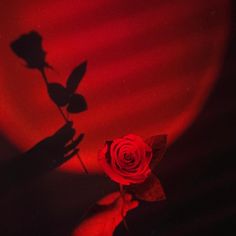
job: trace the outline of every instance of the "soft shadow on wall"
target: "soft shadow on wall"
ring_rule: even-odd
[[[130,228],[134,235],[218,235],[231,235],[233,224],[233,216],[236,210],[234,206],[235,197],[232,192],[235,173],[233,166],[233,162],[235,155],[235,118],[236,96],[234,91],[236,71],[235,72],[236,50],[234,43],[236,35],[232,34],[230,43],[224,65],[220,75],[220,79],[203,110],[194,124],[183,136],[170,147],[165,157],[160,164],[158,173],[165,188],[168,197],[167,201],[153,204],[141,203],[139,208],[130,213],[127,220]],[[117,188],[107,179],[100,176],[83,176],[55,171],[37,180],[30,182],[23,187],[13,189],[5,196],[1,198],[1,235],[69,235],[72,229],[87,207],[104,194],[113,191]],[[5,141],[3,150],[10,155],[16,153],[13,147]],[[117,230],[115,235],[124,235],[124,229],[122,224]]]
[[[233,215],[236,211],[234,204],[235,197],[232,193],[235,172],[233,168],[233,160],[235,156],[235,118],[236,96],[234,91],[236,74],[235,67],[236,58],[235,33],[231,32],[230,42],[222,71],[214,90],[196,121],[169,149],[165,157],[160,164],[158,173],[168,196],[168,201],[153,204],[141,203],[139,208],[130,213],[127,220],[133,235],[218,235],[232,235]],[[116,188],[108,179],[100,176],[83,176],[55,171],[31,182],[24,186],[13,189],[5,196],[1,196],[1,235],[68,235],[71,230],[87,207],[105,193],[112,191]],[[3,138],[1,145],[1,152],[10,156],[17,154],[17,150]],[[121,225],[116,231],[116,235],[124,235],[124,229]],[[236,27],[233,23],[232,30]]]
[[[205,0],[138,1],[102,0],[87,1],[47,0],[38,1],[24,0],[20,1],[14,0],[10,6],[6,0],[1,0],[0,7],[4,21],[0,22],[1,32],[0,43],[1,59],[1,69],[0,92],[2,101],[0,105],[1,129],[10,140],[24,151],[46,136],[52,133],[61,126],[63,121],[53,103],[49,100],[44,83],[39,74],[24,67],[23,62],[13,54],[9,47],[10,43],[20,35],[34,29],[42,35],[44,47],[47,52],[47,60],[57,71],[48,71],[49,82],[58,82],[64,85],[68,75],[75,66],[84,60],[88,60],[88,70],[77,91],[85,97],[88,104],[88,110],[73,118],[76,129],[80,132],[84,132],[86,137],[81,144],[81,156],[91,172],[98,173],[101,169],[96,161],[97,150],[103,145],[104,140],[122,136],[128,133],[135,133],[144,137],[148,137],[158,133],[167,133],[170,143],[174,141],[196,117],[216,80],[219,68],[222,63],[226,40],[228,35],[229,13],[229,1],[221,0]],[[74,159],[62,167],[67,170],[81,172],[78,160]]]

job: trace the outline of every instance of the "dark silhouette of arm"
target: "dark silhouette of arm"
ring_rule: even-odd
[[[19,184],[58,167],[73,157],[78,151],[77,147],[83,138],[84,134],[80,134],[74,141],[70,142],[75,134],[75,131],[72,126],[72,122],[68,122],[54,134],[46,138],[38,143],[32,148],[28,151],[20,156],[9,161],[0,167],[0,172],[1,194],[13,186]]]

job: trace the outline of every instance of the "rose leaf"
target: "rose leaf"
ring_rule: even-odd
[[[66,87],[69,93],[72,94],[75,92],[78,86],[78,85],[84,76],[86,72],[87,65],[87,61],[85,61],[79,65],[74,69],[70,75],[67,80]]]
[[[160,161],[163,157],[164,154],[166,150],[167,144],[167,135],[156,135],[151,137],[144,141],[152,148],[152,150],[153,156],[150,164],[150,168],[153,170],[155,169]]]
[[[50,97],[53,101],[55,103],[59,106],[61,107],[66,105],[67,103],[68,105],[69,95],[67,91],[61,84],[57,83],[49,83],[48,86],[48,93]]]
[[[72,95],[69,101],[69,106],[68,104],[67,111],[70,113],[77,113],[87,110],[87,104],[84,97],[82,95],[78,94],[73,94],[75,95]]]
[[[151,202],[156,201],[165,200],[166,198],[165,193],[159,180],[152,172],[147,179],[142,183],[138,184],[133,184],[126,187],[126,191],[127,190],[135,195],[138,199]]]

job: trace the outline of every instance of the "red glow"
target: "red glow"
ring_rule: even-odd
[[[18,1],[16,0],[2,6],[3,18],[7,20],[1,22],[1,36],[0,40],[1,54],[0,82],[1,104],[1,130],[6,134],[8,138],[23,150],[27,149],[46,136],[52,133],[62,125],[63,121],[55,107],[49,100],[42,80],[37,72],[26,69],[9,49],[9,43],[21,34],[34,29],[40,32],[44,38],[44,47],[48,53],[47,61],[56,68],[56,72],[49,71],[49,80],[65,83],[66,77],[76,65],[86,59],[88,60],[88,72],[80,86],[79,90],[86,98],[89,107],[88,111],[73,117],[77,130],[85,132],[86,136],[81,146],[81,156],[90,171],[100,171],[97,161],[98,149],[102,147],[105,140],[115,138],[130,133],[146,137],[159,133],[167,133],[169,137],[169,143],[173,142],[191,123],[201,109],[202,105],[213,86],[222,60],[228,29],[229,2],[224,0],[162,1],[122,1],[115,0],[71,1],[60,0],[42,1],[38,2],[26,0]],[[75,158],[62,167],[68,170],[82,171],[78,161]]]

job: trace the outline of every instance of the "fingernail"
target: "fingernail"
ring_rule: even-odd
[[[134,206],[135,207],[139,206],[139,201],[135,200],[132,202],[133,207]]]
[[[125,199],[126,201],[130,201],[132,199],[132,195],[127,193],[126,195],[125,193]]]

